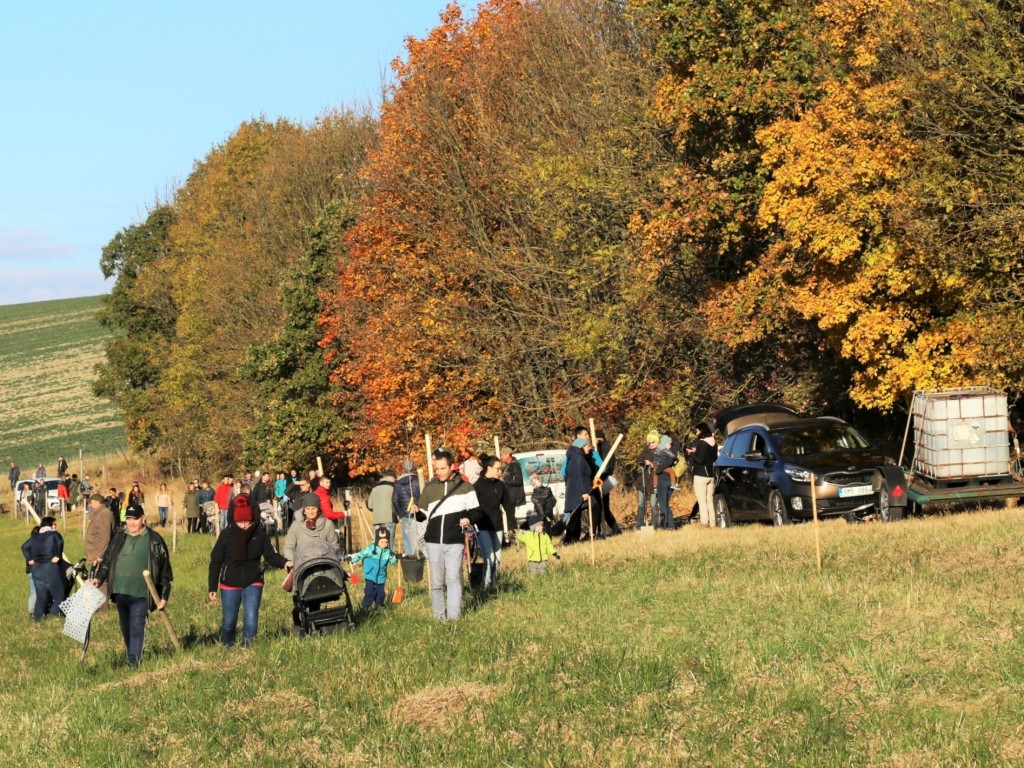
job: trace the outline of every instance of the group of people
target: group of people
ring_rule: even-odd
[[[349,505],[336,509],[330,494],[330,479],[311,472],[246,473],[238,479],[226,473],[217,487],[193,479],[183,500],[189,532],[203,532],[203,505],[215,505],[219,532],[208,563],[208,597],[222,604],[221,641],[228,648],[236,643],[238,619],[242,616],[242,646],[251,644],[256,637],[266,566],[290,569],[308,552],[328,552],[337,559],[363,564],[365,589],[362,607],[383,606],[388,568],[398,562],[399,553],[391,548],[400,524],[404,556],[425,557],[429,565],[431,613],[442,622],[461,617],[463,597],[462,569],[469,539],[475,536],[482,561],[482,585],[489,586],[500,578],[502,550],[515,535],[525,546],[529,574],[543,572],[551,558],[559,558],[553,540],[560,535],[563,547],[587,537],[622,533],[609,505],[615,461],[603,433],[577,427],[564,461],[565,511],[557,520],[552,490],[536,474],[527,480],[509,447],[492,456],[436,450],[431,457],[433,477],[422,486],[411,460],[403,461],[400,473],[386,469],[365,502],[374,530],[373,541],[362,550],[346,556],[337,528]],[[126,499],[112,487],[107,495],[92,492],[87,499],[86,560],[94,585],[103,590],[117,610],[130,666],[141,661],[147,613],[165,607],[174,577],[164,539],[147,524],[142,488],[134,482]],[[714,525],[712,467],[718,452],[709,425],[700,424],[692,444],[682,448],[670,436],[651,431],[636,462],[637,528],[643,526],[649,506],[655,528],[674,528],[669,502],[683,470],[692,474],[702,524]],[[64,546],[53,517],[46,516],[23,547],[31,584],[30,613],[39,620],[65,597],[58,575]],[[265,514],[270,508],[287,537],[280,553],[273,547]],[[166,525],[172,500],[165,484],[157,495],[158,525]],[[520,531],[514,510],[525,503],[528,480],[533,509]],[[141,575],[145,569],[151,572],[155,596]]]

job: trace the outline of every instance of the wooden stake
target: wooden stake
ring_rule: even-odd
[[[426,463],[429,479],[433,479],[433,469],[432,450],[431,437],[429,433],[425,433]]]
[[[820,541],[820,530],[816,499],[816,476],[812,473],[810,478],[811,482],[811,491],[812,511],[815,536],[816,554],[817,570],[820,576],[822,569],[822,559]]]
[[[324,475],[324,471],[321,456],[317,455],[316,459],[319,476],[321,477]]]
[[[496,434],[493,436],[494,444],[495,456],[500,456],[500,449],[499,438]]]
[[[589,417],[589,424],[590,436],[592,444],[596,447],[596,433],[594,419]]]
[[[593,497],[591,492],[587,498],[588,511],[589,533],[591,556],[591,562],[592,568],[596,563],[595,556],[594,529],[592,515],[592,501]]]
[[[176,544],[177,522],[177,517],[176,508],[172,501],[171,507],[172,521],[172,554],[176,553]]]
[[[161,616],[165,626],[177,651],[182,651],[181,643],[171,624],[165,608],[156,610]],[[160,598],[149,570],[144,570],[143,575],[152,598],[156,604],[160,604]]]

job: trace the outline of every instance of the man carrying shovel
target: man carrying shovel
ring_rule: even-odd
[[[173,577],[168,548],[160,535],[147,526],[144,511],[139,505],[131,505],[125,512],[125,527],[115,533],[97,570],[92,583],[98,587],[109,581],[111,597],[118,611],[121,631],[126,647],[129,667],[137,667],[141,660],[149,610],[164,610],[170,594]],[[143,571],[149,571],[156,588],[158,600],[151,599]]]

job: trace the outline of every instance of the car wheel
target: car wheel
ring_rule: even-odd
[[[768,508],[773,525],[778,527],[792,524],[785,503],[785,501],[780,491],[776,490],[772,490],[769,495],[768,500]]]
[[[904,507],[895,507],[890,505],[890,499],[889,490],[883,485],[878,492],[877,506],[882,520],[886,522],[893,522],[902,520],[904,516]]]
[[[724,496],[718,494],[713,497],[713,501],[715,514],[715,520],[717,528],[726,528],[731,527],[733,523],[727,501]]]

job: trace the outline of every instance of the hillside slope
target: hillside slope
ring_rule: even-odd
[[[112,405],[93,396],[91,389],[94,365],[102,359],[104,343],[110,333],[96,322],[95,315],[100,306],[99,296],[0,306],[0,441],[0,455],[6,466],[11,460],[20,464],[24,475],[42,461],[52,473],[57,455],[63,455],[73,464],[80,448],[87,457],[108,453],[124,444],[124,429]]]

